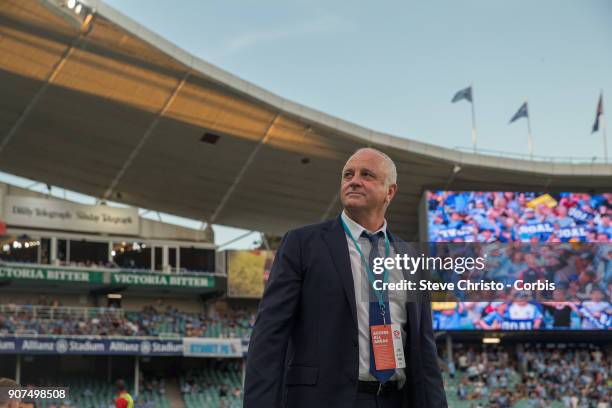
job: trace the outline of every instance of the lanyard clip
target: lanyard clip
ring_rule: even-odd
[[[383,383],[381,383],[379,382],[378,390],[377,391],[376,395],[379,396],[382,392],[383,387]]]

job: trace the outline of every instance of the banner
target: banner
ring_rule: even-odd
[[[258,250],[233,250],[227,252],[227,292],[229,297],[252,298],[262,298],[265,283],[273,262],[275,253],[274,251]]]
[[[568,215],[578,222],[581,223],[587,223],[593,220],[594,220],[595,216],[592,213],[586,212],[580,209],[575,207],[571,207],[568,211]]]
[[[188,357],[243,357],[243,349],[242,340],[238,338],[183,338],[183,356]]]
[[[473,236],[475,232],[474,228],[470,226],[465,226],[460,228],[455,228],[439,229],[437,232],[439,236],[447,240],[451,240],[455,238],[463,238]]]
[[[214,276],[186,274],[166,274],[151,272],[107,271],[86,270],[67,268],[44,267],[28,266],[16,264],[0,264],[0,280],[27,280],[89,284],[94,285],[126,285],[132,287],[166,287],[190,289],[214,288],[215,282]]]
[[[121,272],[111,272],[110,283],[116,285],[143,286],[168,287],[197,288],[214,288],[214,277],[210,276],[189,275],[175,274],[145,273]]]
[[[114,339],[63,337],[52,337],[38,336],[36,337],[0,337],[0,354],[41,354],[64,355],[123,355],[146,356],[181,356],[183,351],[183,340],[135,339]]]
[[[557,233],[563,242],[573,239],[578,238],[583,238],[587,236],[587,232],[585,228],[583,227],[575,227],[571,228],[564,228],[560,229]]]
[[[93,206],[52,199],[45,199],[32,197],[6,196],[4,204],[4,221],[11,226],[66,230],[71,231],[139,235],[139,217],[137,208],[119,208],[102,205]]]
[[[548,234],[553,232],[554,230],[553,226],[550,223],[544,222],[542,223],[535,223],[527,225],[522,225],[518,228],[519,234],[528,236],[540,234]]]
[[[55,268],[33,267],[30,266],[0,265],[0,280],[7,280],[11,279],[24,280],[53,281],[95,284],[104,284],[104,272],[100,271],[95,271]]]

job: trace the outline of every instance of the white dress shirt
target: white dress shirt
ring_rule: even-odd
[[[353,241],[346,233],[355,293],[357,321],[358,325],[359,367],[359,381],[378,381],[370,372],[370,340],[369,317],[369,285],[367,270]],[[407,320],[406,300],[407,296],[405,292],[396,292],[389,295],[389,304],[391,323],[400,325],[404,347],[405,346],[406,336],[404,326]],[[359,244],[367,262],[371,248],[369,240],[361,235],[365,230],[372,235],[382,231],[387,240],[387,220],[378,231],[369,231],[353,220],[343,211],[341,215],[342,219],[347,226],[353,237]],[[403,278],[402,271],[397,269],[390,269],[388,277],[388,282],[400,282]],[[397,370],[390,379],[399,382],[400,388],[405,383],[405,370],[402,368]],[[379,256],[385,256],[385,240],[381,239],[379,243]],[[395,255],[394,248],[390,245],[390,258]]]

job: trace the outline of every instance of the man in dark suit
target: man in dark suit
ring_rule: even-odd
[[[261,303],[249,347],[246,370],[244,408],[353,408],[438,408],[447,406],[437,359],[429,301],[409,301],[406,293],[373,297],[369,284],[375,257],[390,256],[398,252],[395,239],[387,227],[384,215],[397,190],[395,164],[387,155],[375,149],[363,148],[349,158],[342,172],[340,197],[345,211],[335,219],[289,231],[280,244]],[[390,363],[379,356],[376,331],[392,324],[394,334],[402,335],[397,346],[405,358],[405,364],[400,364],[401,356]],[[389,281],[402,278],[389,270]]]

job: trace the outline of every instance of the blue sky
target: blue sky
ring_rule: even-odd
[[[508,121],[524,101],[529,100],[535,155],[563,157],[603,157],[602,134],[590,134],[600,89],[612,110],[612,0],[520,0],[508,1],[482,0],[367,1],[275,0],[211,1],[105,0],[108,4],[179,46],[204,60],[286,98],[373,129],[446,147],[471,146],[471,126],[470,105],[464,101],[451,105],[450,100],[456,91],[473,82],[480,148],[527,155],[527,132],[524,118],[508,126]],[[244,231],[218,227],[216,231],[218,243],[226,242]],[[238,242],[232,247],[246,247],[259,237],[252,235]]]

